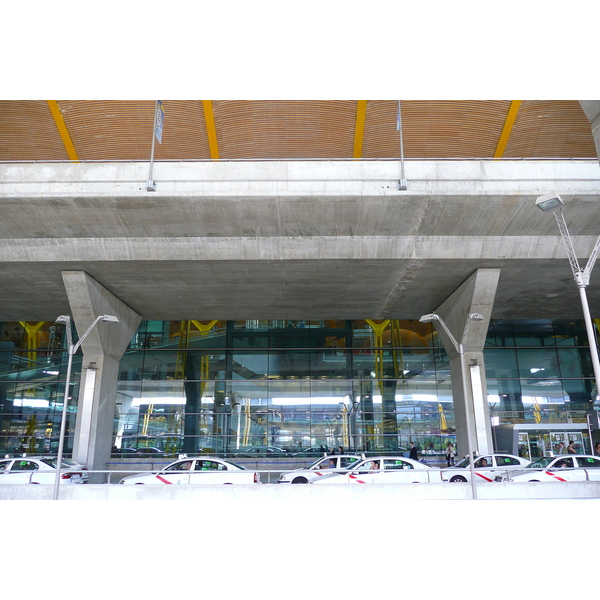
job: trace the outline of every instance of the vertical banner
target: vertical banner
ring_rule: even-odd
[[[155,135],[158,142],[160,145],[162,142],[162,136],[164,121],[164,110],[163,106],[162,101],[158,100],[156,104],[155,125]]]

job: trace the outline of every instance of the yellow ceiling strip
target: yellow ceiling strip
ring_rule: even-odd
[[[363,143],[367,100],[359,100],[357,103],[357,108],[355,132],[354,143],[353,158],[357,159],[362,157],[362,151]]]
[[[508,142],[518,112],[522,101],[512,101],[508,112],[502,132],[500,136],[494,156],[494,158],[502,158]]]
[[[214,161],[219,159],[219,151],[213,112],[212,101],[208,100],[202,100],[208,139],[211,157]]]
[[[57,102],[48,100],[47,103],[49,107],[62,140],[70,160],[75,161],[79,161],[78,156],[73,144]]]

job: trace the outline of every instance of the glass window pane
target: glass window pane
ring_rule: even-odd
[[[520,377],[532,380],[541,381],[546,379],[559,377],[558,358],[557,350],[553,348],[525,349],[520,348],[517,351],[517,357]]]

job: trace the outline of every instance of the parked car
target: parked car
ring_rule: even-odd
[[[315,478],[329,474],[335,470],[344,470],[349,468],[361,461],[361,457],[357,455],[330,455],[321,458],[306,468],[297,469],[281,473],[277,483],[305,484]]]
[[[111,451],[111,457],[124,457],[122,458],[131,457],[139,457],[141,454],[136,448],[127,447],[123,448],[113,448]]]
[[[141,473],[121,479],[120,484],[147,484],[151,485],[172,484],[256,484],[260,483],[260,474],[247,470],[242,466],[217,458],[204,456],[200,457],[189,457],[178,460],[159,471]]]
[[[555,482],[582,481],[600,481],[600,457],[588,455],[557,455],[559,456],[543,457],[532,462],[524,469],[511,472],[502,477],[502,481],[519,482],[544,482],[551,481]]]
[[[88,470],[86,466],[76,461],[71,458],[63,457],[62,460],[62,464],[67,466],[72,469],[80,470],[83,483],[87,483],[89,479],[89,475]],[[44,456],[40,457],[34,457],[42,460],[48,459],[56,465],[56,457],[52,456]]]
[[[158,448],[154,447],[140,447],[136,449],[139,455],[152,458],[164,458],[166,453]]]
[[[327,452],[321,447],[310,447],[302,450],[297,451],[293,451],[291,455],[294,457],[320,457],[324,456]]]
[[[409,457],[409,450],[405,448],[400,446],[396,447],[388,446],[390,447],[376,448],[368,450],[360,453],[368,457],[369,456],[383,456],[388,455],[398,457]]]
[[[479,456],[474,459],[474,471],[478,481],[482,481],[493,482],[497,477],[501,477],[508,472],[525,468],[531,461],[509,454],[499,453],[482,456]],[[469,458],[466,457],[453,466],[442,468],[441,473],[442,480],[446,482],[470,482],[471,478],[470,463]]]
[[[56,457],[14,457],[0,460],[0,484],[54,484],[56,479],[56,473],[57,461]],[[60,484],[66,483],[81,484],[87,483],[89,474],[83,472],[81,468],[74,467],[62,460],[61,465]]]
[[[239,450],[235,450],[231,452],[234,456],[239,457],[247,458],[262,457],[289,456],[286,450],[278,447],[266,446],[252,446]]]
[[[357,463],[347,470],[322,476],[311,480],[310,484],[332,484],[355,483],[361,484],[380,483],[441,483],[440,467],[432,467],[421,462],[402,457],[385,455],[381,456],[370,457]]]

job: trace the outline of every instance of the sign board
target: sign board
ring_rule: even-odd
[[[155,132],[156,138],[159,143],[162,143],[162,136],[164,120],[164,109],[161,101],[159,100],[156,105],[155,124]]]

